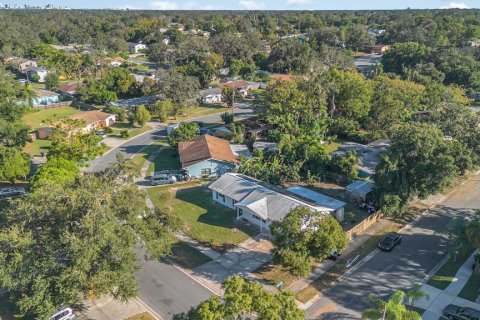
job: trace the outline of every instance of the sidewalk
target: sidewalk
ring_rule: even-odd
[[[415,302],[415,306],[426,310],[422,316],[422,320],[437,320],[442,314],[442,310],[449,304],[453,304],[465,307],[469,307],[480,310],[480,304],[476,303],[457,297],[459,293],[460,293],[470,277],[473,271],[471,267],[474,262],[474,257],[478,251],[475,251],[460,268],[455,275],[455,279],[445,290],[441,290],[426,284],[422,284],[422,289],[429,295]]]
[[[82,320],[88,320],[92,319],[97,320],[116,320],[125,319],[132,316],[146,312],[150,313],[155,319],[162,320],[162,318],[148,307],[140,300],[136,299],[131,299],[125,303],[116,300],[111,296],[103,296],[103,297],[94,301],[90,300],[85,301],[84,304],[85,310],[76,311],[78,318]]]

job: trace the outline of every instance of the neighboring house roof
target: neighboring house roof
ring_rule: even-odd
[[[87,126],[88,125],[100,121],[104,121],[111,117],[113,115],[99,111],[95,110],[93,111],[86,111],[78,114],[72,117],[72,119],[76,120],[85,121]]]
[[[355,191],[365,195],[371,192],[375,189],[375,185],[373,183],[366,181],[362,181],[358,180],[360,181],[356,181],[346,186],[346,190],[350,192],[351,192]]]
[[[222,94],[222,89],[217,87],[213,88],[211,88],[199,91],[202,98],[204,98],[213,95],[217,95]]]
[[[223,89],[225,87],[232,87],[232,85],[235,89],[248,88],[249,88],[249,84],[247,81],[241,80],[237,80],[239,81],[229,81],[224,83],[220,83],[218,86]]]
[[[312,204],[284,193],[279,192],[269,188],[266,184],[262,184],[258,180],[235,173],[226,173],[209,186],[210,189],[237,201],[235,206],[247,208],[261,218],[276,221],[280,221],[284,219],[290,211],[298,207],[303,206],[307,207],[314,211],[327,213],[322,207],[318,207]]]
[[[230,148],[230,143],[226,140],[208,135],[203,135],[192,140],[179,142],[178,146],[178,150],[183,168],[190,166],[203,161],[211,159],[233,163],[238,163],[238,162]]]
[[[343,207],[347,204],[341,201],[325,195],[311,190],[300,186],[292,186],[286,190],[296,195],[306,199],[332,211]]]
[[[47,72],[48,70],[47,68],[43,67],[31,67],[26,70],[29,72]]]
[[[242,155],[246,157],[251,157],[251,153],[246,145],[238,144],[231,144],[230,146],[233,153],[236,157]]]
[[[48,90],[42,89],[34,89],[34,90],[38,95],[39,98],[46,97],[53,97],[58,96],[58,94],[54,92]]]
[[[60,85],[59,90],[63,92],[71,93],[75,93],[76,92],[78,88],[82,86],[82,84],[74,83],[70,83],[68,84],[64,84]]]

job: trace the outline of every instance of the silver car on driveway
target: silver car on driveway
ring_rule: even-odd
[[[23,196],[25,193],[25,189],[20,187],[21,188],[4,188],[0,189],[0,198],[12,197],[19,196]]]

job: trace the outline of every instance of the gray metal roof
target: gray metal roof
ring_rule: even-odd
[[[353,191],[353,190],[361,192],[365,194],[367,194],[372,191],[374,190],[375,186],[374,184],[366,181],[360,181],[360,180],[352,183],[347,186],[346,185],[346,190],[349,191]]]
[[[308,189],[300,186],[293,186],[289,188],[288,187],[287,191],[313,202],[321,206],[334,210],[338,209],[346,205],[346,203],[341,201],[325,195]]]
[[[249,209],[261,218],[276,221],[281,221],[291,210],[303,205],[314,211],[329,213],[324,207],[317,206],[268,188],[257,182],[252,178],[235,173],[226,173],[209,186],[210,189],[237,201],[236,206],[241,207],[245,207]]]

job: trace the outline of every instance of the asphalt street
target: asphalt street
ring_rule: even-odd
[[[166,320],[171,319],[175,314],[188,311],[192,307],[209,298],[212,294],[211,292],[169,262],[163,260],[157,261],[145,261],[141,258],[140,263],[142,267],[136,274],[139,287],[139,296],[141,300]],[[166,135],[166,128],[163,126],[159,128],[130,139],[118,147],[111,150],[105,155],[96,159],[90,163],[88,170],[93,172],[103,170],[116,161],[117,154],[122,152],[128,157],[132,157],[142,149],[147,146]],[[253,110],[251,106],[244,104],[239,104],[234,112],[237,119],[247,118],[253,115]],[[189,121],[202,121],[206,125],[221,122],[220,113],[196,118]]]
[[[320,300],[307,309],[309,319],[359,319],[362,311],[369,307],[368,298],[369,294],[377,294],[385,299],[397,289],[407,289],[420,282],[442,261],[449,251],[450,242],[445,236],[455,217],[466,217],[480,207],[480,176],[468,181],[441,203],[420,218],[414,226],[410,226],[402,231],[403,239],[401,245],[394,248],[393,252],[382,252],[378,250],[372,258],[345,277],[335,286],[324,294]]]

